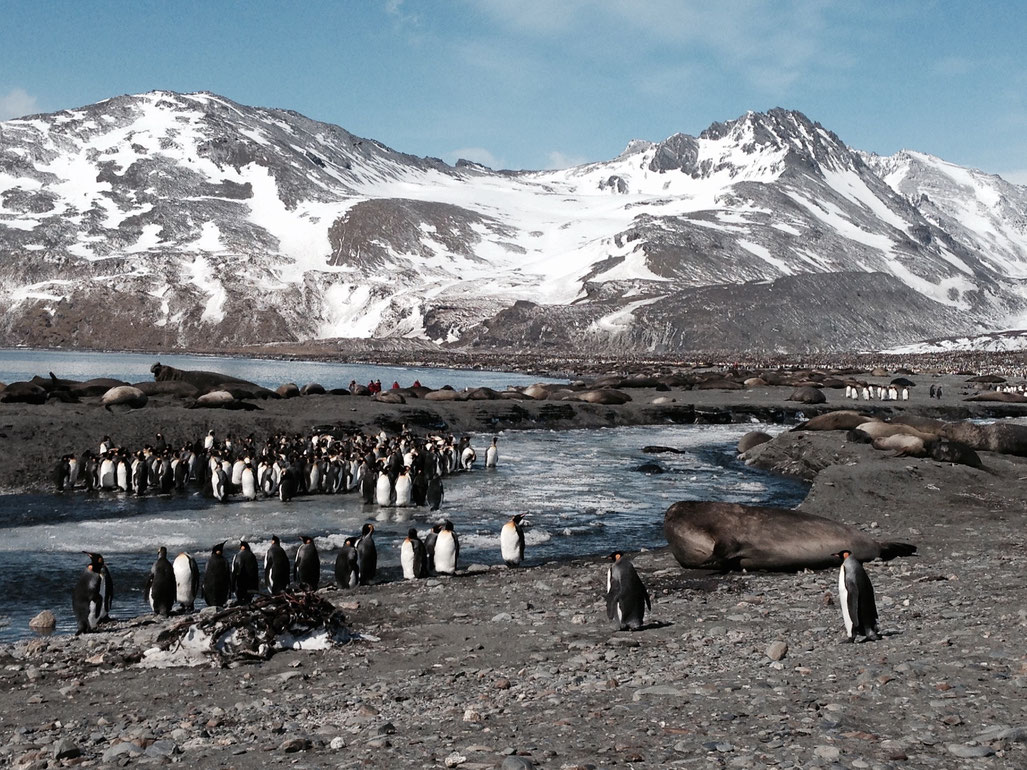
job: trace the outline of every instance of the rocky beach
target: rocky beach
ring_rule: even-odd
[[[0,648],[0,761],[19,768],[180,764],[193,767],[568,768],[638,767],[1019,768],[1027,765],[1027,676],[1024,546],[1027,458],[980,449],[982,469],[877,450],[838,431],[784,431],[745,455],[753,466],[806,478],[813,485],[800,510],[843,521],[875,536],[917,544],[918,556],[867,564],[881,614],[881,640],[846,645],[837,598],[837,571],[721,574],[680,568],[666,548],[631,556],[654,601],[643,631],[619,632],[606,620],[606,562],[600,553],[551,564],[531,560],[519,569],[468,564],[453,578],[387,582],[346,591],[323,587],[319,593],[343,612],[352,638],[323,651],[281,651],[265,662],[242,663],[211,656],[196,667],[147,667],[160,632],[183,619],[119,618],[92,635],[43,637]],[[1027,415],[1027,404],[964,401],[977,387],[952,375],[915,375],[909,401],[852,401],[825,387],[826,404],[791,402],[792,385],[720,390],[642,381],[618,383],[631,400],[621,404],[506,398],[389,404],[358,396],[315,396],[258,402],[261,411],[194,410],[173,399],[152,398],[144,409],[110,411],[95,403],[0,404],[0,488],[46,490],[55,457],[89,448],[105,434],[137,446],[161,431],[172,441],[214,429],[219,433],[305,432],[323,424],[341,428],[485,433],[527,427],[571,428],[676,422],[743,422],[755,418],[787,424],[832,409],[853,408],[885,418],[905,414],[949,420]],[[942,385],[943,399],[928,399],[929,385]]]

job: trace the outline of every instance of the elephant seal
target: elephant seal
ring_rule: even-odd
[[[621,391],[610,388],[604,388],[597,390],[591,390],[583,392],[578,395],[576,400],[589,403],[605,405],[619,405],[632,401],[631,397],[627,394]]]
[[[294,383],[286,383],[279,386],[275,391],[275,392],[279,397],[288,399],[300,396],[301,392],[298,386]]]
[[[868,421],[874,419],[853,410],[836,410],[812,418],[792,428],[793,431],[818,431],[851,430]]]
[[[718,502],[682,501],[671,505],[665,513],[664,532],[673,554],[682,567],[695,569],[794,571],[804,569],[838,568],[840,562],[837,553],[848,550],[861,561],[877,559],[890,560],[899,556],[910,556],[916,552],[916,546],[899,542],[877,542],[856,528],[825,518],[793,510]]]
[[[991,402],[1014,403],[1027,403],[1027,398],[1021,394],[1017,393],[1000,391],[986,391],[962,400],[969,402]]]
[[[488,387],[477,387],[467,391],[467,396],[468,400],[498,400],[500,397],[498,392]]]
[[[427,401],[463,401],[467,400],[467,396],[466,392],[458,392],[452,389],[445,388],[432,391],[424,395],[423,399]]]
[[[914,436],[901,434],[893,434],[885,437],[873,438],[871,443],[874,449],[881,450],[893,450],[896,457],[926,457],[930,452],[930,445],[934,442]]]
[[[536,400],[546,400],[549,395],[549,389],[546,385],[540,384],[533,384],[524,388],[522,392],[529,397]]]
[[[818,388],[810,386],[795,387],[786,400],[806,404],[817,404],[826,403],[827,399],[823,392]]]
[[[979,456],[972,448],[960,442],[942,439],[934,442],[930,448],[930,457],[936,461],[958,464],[979,469],[984,469],[984,465]]]
[[[762,431],[751,431],[742,436],[737,445],[737,453],[743,454],[754,447],[770,441],[773,438],[768,434]]]
[[[406,402],[405,398],[398,393],[387,391],[383,391],[373,395],[373,400],[381,403],[398,404],[405,404]]]
[[[884,421],[869,421],[856,426],[856,429],[861,431],[873,438],[882,438],[894,435],[902,435],[913,436],[925,440],[932,438],[932,434],[925,433],[910,426],[901,424],[882,422]]]
[[[148,381],[132,383],[132,387],[139,389],[148,396],[167,396],[183,398],[195,398],[199,393],[199,389],[194,385],[185,381],[165,380],[167,381]]]
[[[39,385],[24,381],[9,383],[4,390],[0,392],[0,402],[8,403],[44,404],[47,399],[47,390]]]
[[[127,406],[131,408],[140,408],[145,406],[148,400],[147,395],[141,390],[129,385],[122,385],[111,388],[105,392],[101,398],[101,404],[106,407],[115,406]]]
[[[151,366],[150,370],[156,382],[175,381],[183,381],[192,384],[201,392],[208,392],[217,390],[229,384],[248,391],[251,398],[258,397],[264,398],[271,397],[271,391],[256,384],[233,376],[209,371],[180,369],[162,364],[158,362]]]

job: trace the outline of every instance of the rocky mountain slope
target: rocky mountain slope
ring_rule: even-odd
[[[1027,313],[1027,189],[917,152],[882,158],[851,150],[838,136],[797,112],[778,109],[712,125],[698,137],[677,134],[661,142],[633,141],[618,158],[559,171],[513,172],[411,156],[290,111],[246,107],[214,94],[152,93],[114,98],[85,108],[0,122],[0,329],[8,344],[132,347],[214,347],[317,338],[409,337],[460,346],[654,351],[733,350],[805,351],[875,349],[1017,326]]]

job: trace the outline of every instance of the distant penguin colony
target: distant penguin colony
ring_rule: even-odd
[[[91,491],[131,493],[137,496],[186,494],[194,489],[218,502],[251,501],[276,497],[283,503],[308,495],[358,494],[365,504],[379,506],[383,511],[378,518],[389,518],[384,512],[418,506],[438,511],[445,501],[445,476],[474,470],[477,457],[469,436],[438,435],[416,436],[404,427],[398,435],[335,430],[304,435],[273,434],[261,441],[252,434],[241,438],[218,437],[213,429],[200,439],[175,442],[158,433],[153,441],[136,450],[116,444],[108,435],[98,444],[98,452],[88,449],[78,458],[72,453],[61,455],[51,471],[55,490],[62,493],[79,488]],[[494,470],[498,462],[497,436],[486,451],[485,467]],[[398,519],[410,516],[396,512]]]

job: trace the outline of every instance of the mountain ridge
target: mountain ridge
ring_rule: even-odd
[[[397,337],[476,347],[610,346],[663,352],[701,349],[718,333],[743,350],[848,350],[899,347],[928,337],[965,336],[1016,325],[1027,313],[1027,188],[911,150],[884,158],[849,148],[838,135],[795,110],[778,108],[711,125],[696,138],[679,132],[659,142],[632,140],[616,158],[556,171],[493,171],[483,165],[416,157],[286,109],[245,107],[217,94],[157,91],[0,123],[0,328],[11,344],[160,347],[216,346],[335,337]],[[853,304],[836,275],[859,276],[859,304]],[[787,299],[773,319],[761,310],[775,293]]]

